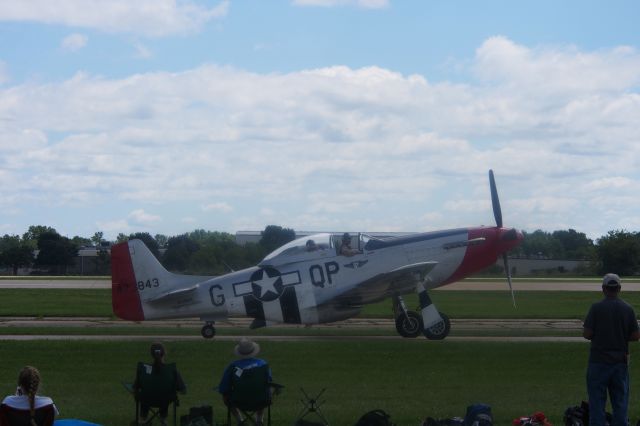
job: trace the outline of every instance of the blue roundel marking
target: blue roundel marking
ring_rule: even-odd
[[[284,290],[284,286],[280,272],[276,269],[272,267],[266,267],[258,270],[253,273],[250,278],[253,296],[257,299],[266,302],[272,301],[278,299],[282,294]]]

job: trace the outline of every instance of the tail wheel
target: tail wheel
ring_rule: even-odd
[[[215,336],[216,332],[215,328],[213,325],[209,324],[205,324],[202,328],[201,330],[201,334],[204,338],[209,339],[213,338]]]
[[[407,311],[405,316],[404,312],[397,317],[396,318],[396,329],[399,335],[405,338],[414,338],[418,336],[422,331],[423,327],[422,319],[421,315],[414,311]]]
[[[442,340],[448,336],[450,332],[450,320],[448,316],[442,313],[440,313],[442,320],[434,325],[424,330],[424,334],[428,339],[433,340]]]

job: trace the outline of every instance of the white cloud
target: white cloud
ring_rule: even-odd
[[[466,211],[467,212],[471,212],[486,211],[491,208],[491,204],[490,200],[487,196],[486,199],[460,199],[448,201],[444,203],[443,210],[450,211],[454,214]]]
[[[339,6],[352,5],[363,8],[377,9],[384,8],[389,6],[390,2],[389,0],[293,0],[293,5],[304,6],[308,6],[331,7]]]
[[[520,92],[528,94],[537,93],[537,97],[553,94],[553,101],[564,101],[564,97],[596,93],[619,92],[640,83],[640,56],[635,49],[628,47],[620,47],[612,49],[590,52],[582,52],[572,46],[556,46],[532,48],[520,45],[502,36],[496,36],[485,41],[476,51],[476,71],[478,76],[485,80],[516,89]]]
[[[215,211],[219,212],[226,213],[233,211],[233,209],[228,203],[224,202],[215,202],[217,203],[212,203],[202,206],[202,210],[206,212]]]
[[[635,183],[631,179],[624,177],[617,177],[607,177],[599,179],[594,180],[585,184],[584,189],[588,191],[597,190],[611,190],[625,188],[629,188],[633,187]]]
[[[58,0],[54,2],[47,0],[0,1],[0,21],[29,21],[83,28],[91,28],[112,33],[130,33],[153,37],[190,33],[199,30],[211,20],[222,18],[227,15],[230,2],[225,0],[210,8],[203,7],[191,0],[138,0],[134,1],[124,0]]]
[[[128,218],[136,224],[141,225],[150,225],[161,221],[161,218],[158,216],[150,214],[146,212],[142,209],[137,209],[129,213]]]
[[[66,51],[73,52],[77,51],[83,48],[87,45],[88,41],[88,37],[82,34],[76,33],[71,34],[63,39],[61,45],[62,49]]]
[[[486,174],[489,167],[495,169],[506,224],[554,230],[565,224],[596,237],[611,226],[637,222],[633,201],[625,204],[639,183],[640,94],[634,93],[640,54],[624,49],[590,52],[528,48],[503,38],[487,40],[479,49],[475,65],[483,77],[495,76],[471,84],[429,83],[423,76],[402,74],[378,67],[355,69],[339,66],[279,74],[258,74],[212,64],[181,72],[156,72],[111,79],[80,73],[65,81],[52,83],[30,82],[0,89],[0,166],[3,171],[0,197],[7,208],[33,203],[40,205],[105,205],[115,202],[147,206],[126,217],[127,227],[181,223],[182,216],[171,219],[169,206],[180,205],[184,215],[204,210],[240,214],[202,215],[194,219],[211,221],[211,228],[278,223],[288,227],[344,229],[407,230],[493,223]],[[585,86],[564,87],[564,72],[597,76]],[[163,208],[163,219],[144,210]],[[613,201],[617,204],[613,217],[604,214]]]

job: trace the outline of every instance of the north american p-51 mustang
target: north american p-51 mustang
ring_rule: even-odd
[[[198,317],[205,322],[201,332],[206,339],[215,336],[214,322],[234,317],[253,317],[252,329],[275,323],[302,324],[309,325],[341,321],[358,315],[364,305],[392,298],[397,333],[404,337],[416,337],[421,334],[430,339],[444,339],[450,332],[450,318],[437,310],[428,293],[431,289],[458,281],[496,262],[502,255],[509,286],[513,295],[507,252],[519,244],[524,236],[517,229],[503,227],[501,210],[492,170],[489,174],[491,197],[496,226],[462,228],[382,238],[375,238],[363,233],[357,234],[357,244],[349,255],[342,254],[338,243],[341,237],[326,233],[307,236],[290,242],[266,256],[257,266],[215,277],[181,275],[167,271],[140,240],[132,240],[112,246],[112,301],[114,314],[123,319],[134,321]],[[416,291],[419,296],[420,312],[407,309],[402,296]]]

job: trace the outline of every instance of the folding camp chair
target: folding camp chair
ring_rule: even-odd
[[[177,425],[177,408],[179,401],[177,394],[177,371],[175,363],[163,364],[162,368],[157,371],[153,371],[153,366],[142,362],[137,363],[135,386],[130,384],[123,384],[133,395],[135,399],[136,415],[136,425],[139,425],[139,417],[142,403],[150,407],[149,416],[146,422],[151,423],[154,418],[160,416],[159,408],[163,406],[173,405],[173,425]]]
[[[31,425],[31,417],[30,410],[26,409],[18,409],[2,404],[0,407],[0,426],[12,426]],[[35,421],[38,426],[50,426],[54,424],[55,412],[53,405],[46,405],[35,410]]]
[[[267,425],[271,425],[271,415],[272,393],[278,393],[283,386],[269,381],[269,365],[264,365],[247,369],[241,369],[236,367],[236,371],[231,374],[231,383],[230,392],[227,399],[227,424],[230,425],[231,413],[233,409],[239,410],[251,424],[256,425],[255,415],[259,410],[267,409]]]
[[[317,402],[324,392],[325,392],[326,388],[323,388],[313,399],[308,395],[302,387],[300,389],[304,397],[305,398],[300,400],[303,405],[302,409],[298,415],[298,418],[296,424],[304,424],[303,420],[306,416],[310,414],[314,414],[321,420],[323,425],[328,426],[328,422],[321,411],[319,406],[325,401]]]

